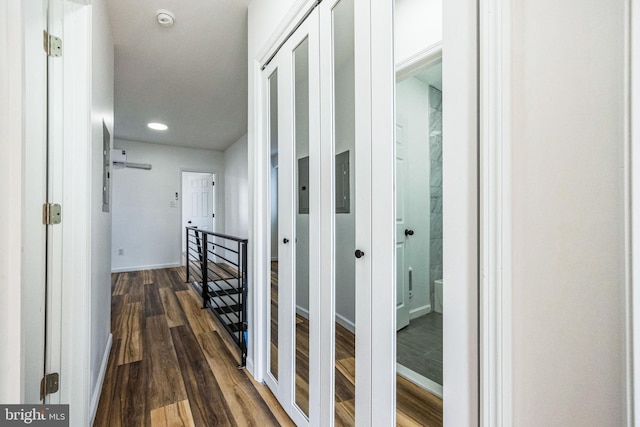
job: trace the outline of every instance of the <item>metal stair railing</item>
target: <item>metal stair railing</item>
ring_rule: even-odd
[[[199,290],[202,298],[202,309],[209,308],[220,321],[233,340],[238,346],[241,352],[241,363],[239,367],[243,369],[246,365],[247,349],[247,315],[246,311],[247,289],[247,248],[248,240],[236,237],[208,231],[192,227],[186,227],[186,280]]]

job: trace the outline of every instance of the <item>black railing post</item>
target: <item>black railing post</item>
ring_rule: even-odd
[[[208,259],[207,252],[208,242],[208,238],[207,234],[203,232],[202,237],[203,243],[201,255],[202,265],[202,296],[203,302],[202,309],[207,308],[208,302]]]
[[[186,283],[190,283],[190,279],[189,258],[189,231],[188,227],[184,230],[186,231],[185,236],[186,251],[185,253],[186,261],[185,259],[186,277]]]
[[[247,241],[245,240],[239,244],[238,252],[241,257],[240,263],[240,272],[242,287],[242,307],[241,311],[242,339],[242,344],[241,348],[242,354],[242,367],[246,367],[247,350],[248,346],[247,341],[248,328],[247,321],[247,309],[246,305],[247,299]]]

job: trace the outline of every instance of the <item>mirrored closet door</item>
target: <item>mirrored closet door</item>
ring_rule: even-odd
[[[280,49],[263,71],[263,81],[265,117],[265,141],[268,145],[270,237],[269,276],[269,303],[267,307],[269,326],[267,330],[269,346],[267,383],[297,425],[307,424],[310,412],[310,392],[316,380],[309,378],[317,359],[310,357],[311,351],[318,348],[317,344],[311,342],[311,331],[317,328],[319,299],[317,295],[319,288],[319,181],[319,101],[317,12],[313,12]]]
[[[296,425],[333,426],[370,425],[372,409],[371,375],[356,375],[356,372],[371,372],[371,276],[370,271],[372,252],[370,242],[371,190],[370,141],[366,134],[358,141],[356,134],[357,113],[367,111],[367,103],[357,103],[357,60],[366,62],[367,54],[356,56],[354,0],[325,0],[314,8],[263,69],[263,139],[268,176],[270,222],[267,242],[270,248],[268,275],[269,301],[266,305],[268,341],[266,382]],[[391,354],[392,341],[388,339],[387,353]],[[391,371],[393,367],[390,361],[384,369]]]

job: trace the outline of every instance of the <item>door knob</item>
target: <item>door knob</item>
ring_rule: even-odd
[[[364,256],[365,254],[364,252],[358,249],[355,252],[355,257],[359,259],[360,258]]]
[[[193,221],[188,221],[188,224],[191,224],[192,222]]]
[[[407,236],[411,236],[414,235],[414,231],[409,229],[405,229],[404,233],[406,237]]]
[[[284,238],[283,241],[284,244],[286,244],[290,241],[289,240],[288,238]]]

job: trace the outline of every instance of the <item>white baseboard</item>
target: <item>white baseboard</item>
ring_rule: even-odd
[[[305,319],[309,319],[309,311],[306,309],[298,305],[296,307],[296,313],[301,316],[305,318]]]
[[[100,369],[99,375],[96,382],[94,389],[92,393],[90,405],[90,415],[91,425],[93,425],[97,411],[100,397],[108,364],[109,357],[113,338],[110,332],[107,342]]]
[[[249,372],[254,379],[255,379],[254,369],[254,365],[253,360],[252,358],[247,357],[245,370],[246,369]]]
[[[410,319],[412,320],[427,314],[431,312],[431,306],[432,305],[428,304],[411,310],[410,313]]]
[[[419,374],[399,363],[396,363],[396,370],[397,374],[412,382],[417,385],[441,398],[443,397],[443,386]]]
[[[354,323],[338,313],[336,313],[336,322],[340,324],[340,325],[344,327],[351,332],[355,334],[355,329],[356,331],[355,325]]]
[[[117,273],[138,271],[145,270],[151,270],[169,268],[179,267],[183,267],[183,264],[180,262],[176,263],[169,263],[163,264],[145,265],[135,266],[112,268],[111,271],[113,273]]]
[[[355,326],[354,322],[350,321],[345,317],[337,313],[336,314],[336,322],[351,332],[355,334]],[[296,313],[309,320],[309,311],[302,307],[296,305]]]

